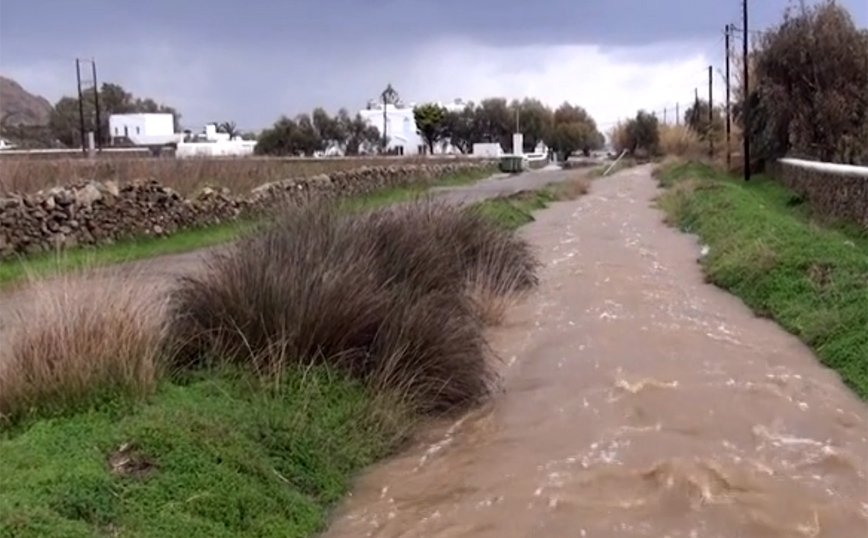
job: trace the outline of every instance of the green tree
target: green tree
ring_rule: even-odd
[[[592,150],[599,149],[604,145],[605,139],[599,131],[595,121],[586,110],[582,107],[565,102],[558,107],[553,113],[553,126],[550,137],[546,142],[548,146],[556,150],[565,159],[575,153],[580,151],[587,157]]]
[[[325,151],[332,147],[343,149],[346,144],[348,135],[344,124],[336,117],[331,117],[323,108],[319,107],[314,109],[311,115],[312,122],[315,129],[321,142],[321,150]]]
[[[828,0],[815,5],[800,4],[787,9],[780,23],[761,35],[749,58],[751,86],[746,93],[742,83],[736,94],[741,98],[734,111],[740,126],[751,134],[752,156],[758,166],[789,154],[826,161],[868,165],[868,38],[868,31],[857,27],[848,11],[841,4]],[[750,124],[746,125],[743,113],[745,98],[751,107]]]
[[[445,125],[446,109],[438,104],[430,103],[421,105],[415,107],[413,111],[414,118],[417,130],[427,146],[429,155],[434,153],[434,145],[444,139],[446,134]]]
[[[550,139],[554,125],[554,115],[551,109],[537,99],[526,98],[522,101],[514,100],[509,107],[513,115],[518,117],[518,129],[523,135],[523,151],[528,152],[533,152],[539,143]]]
[[[450,111],[445,114],[443,122],[444,137],[448,139],[452,145],[463,153],[468,154],[472,152],[472,148],[474,143],[481,141],[476,113],[477,107],[471,103],[459,111]]]
[[[658,154],[659,148],[659,124],[657,116],[640,109],[635,118],[628,121],[625,128],[627,150],[633,155],[639,155],[643,153],[650,156]]]

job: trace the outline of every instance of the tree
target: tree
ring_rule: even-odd
[[[338,117],[331,117],[323,108],[319,107],[314,109],[311,116],[314,127],[321,141],[321,149],[325,151],[331,148],[343,149],[346,143],[348,135],[346,130],[346,126],[339,121]]]
[[[387,145],[388,138],[382,139],[379,130],[374,126],[370,124],[359,114],[351,118],[346,109],[341,109],[338,114],[338,121],[347,136],[344,151],[345,155],[356,155],[373,152],[382,144]]]
[[[537,99],[527,98],[521,101],[514,100],[510,106],[513,116],[518,116],[518,127],[523,136],[523,151],[528,152],[533,152],[539,143],[550,139],[554,125],[554,116],[552,110]]]
[[[158,103],[150,98],[137,98],[116,83],[102,83],[99,92],[101,144],[110,143],[109,118],[111,114],[140,113],[169,113],[173,114],[176,133],[180,131],[180,114],[172,107]],[[53,137],[68,147],[81,146],[79,102],[78,98],[66,96],[61,98],[54,106],[49,119],[49,128]],[[85,131],[96,133],[96,109],[93,91],[86,91],[82,97],[82,104],[84,109]]]
[[[861,164],[868,163],[868,80],[868,31],[858,28],[845,8],[835,2],[829,0],[813,6],[802,5],[788,8],[779,24],[761,35],[748,59],[751,75],[751,85],[746,91],[742,86],[737,92],[739,101],[734,109],[736,119],[743,130],[751,134],[752,156],[760,167],[765,163],[790,154],[827,161]],[[746,126],[743,112],[745,100],[751,105],[751,122]]]
[[[650,156],[658,154],[659,146],[659,123],[656,115],[647,112],[643,110],[639,110],[635,118],[628,121],[625,127],[626,149],[634,156],[644,153]]]
[[[547,145],[559,152],[563,159],[568,159],[574,152],[581,151],[585,156],[589,156],[591,151],[602,148],[606,140],[598,130],[596,123],[584,108],[564,102],[553,112],[553,127]]]
[[[476,107],[473,103],[466,105],[461,111],[450,111],[445,114],[443,121],[444,137],[449,140],[452,146],[458,149],[465,154],[471,153],[474,142],[481,141],[481,136],[479,135],[476,114]]]
[[[725,125],[723,112],[720,107],[715,107],[711,110],[712,118],[709,124],[709,108],[708,101],[704,100],[700,100],[684,111],[684,121],[686,126],[696,133],[701,140],[706,141],[710,138],[716,140],[721,138],[724,132]]]
[[[444,121],[446,114],[446,109],[438,104],[430,103],[417,106],[414,108],[413,113],[416,126],[418,132],[425,142],[428,149],[428,154],[433,154],[434,150],[434,145],[444,139],[446,134]]]
[[[217,131],[229,135],[230,139],[234,139],[235,137],[239,136],[240,133],[235,122],[231,121],[226,121],[217,123]]]

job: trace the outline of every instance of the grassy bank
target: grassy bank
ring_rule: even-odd
[[[786,189],[767,177],[759,176],[746,183],[702,164],[690,163],[673,163],[658,170],[658,179],[667,189],[658,200],[671,224],[699,236],[710,248],[702,263],[710,281],[738,296],[759,315],[772,318],[811,347],[825,365],[836,370],[850,387],[863,398],[868,398],[868,245],[865,234],[856,229],[823,224],[812,217],[806,203]]]
[[[588,189],[584,180],[482,203],[468,211],[429,203],[355,212],[313,207],[294,212],[258,235],[245,239],[226,257],[214,258],[206,274],[180,281],[167,302],[130,281],[70,282],[64,295],[48,290],[6,328],[5,370],[0,378],[0,414],[7,418],[0,435],[0,536],[31,537],[307,537],[322,530],[335,503],[345,494],[355,473],[398,448],[416,422],[428,416],[461,411],[485,397],[496,384],[482,330],[498,321],[503,308],[535,285],[537,263],[526,243],[511,231],[532,219],[530,212],[555,200],[579,196]]]
[[[167,237],[145,237],[125,239],[113,244],[69,249],[59,253],[43,253],[0,261],[0,285],[14,283],[28,277],[38,277],[70,271],[192,251],[225,243],[237,239],[252,227],[252,223],[245,221],[235,221],[207,227],[182,230]],[[348,208],[363,209],[391,203],[409,200],[423,192],[428,187],[406,186],[378,191],[348,201]],[[430,186],[451,186],[469,184],[491,175],[492,170],[467,172],[445,177]]]

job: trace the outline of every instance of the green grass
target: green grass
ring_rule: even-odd
[[[868,398],[868,237],[865,231],[852,226],[833,225],[813,215],[802,199],[768,177],[756,176],[747,183],[698,163],[677,163],[658,170],[658,177],[667,190],[660,197],[659,204],[672,224],[685,231],[697,234],[711,250],[702,263],[710,281],[738,296],[759,315],[771,318],[809,345],[825,365],[836,370],[847,384],[862,398]]]
[[[188,379],[162,382],[154,395],[142,402],[97,400],[89,409],[31,416],[0,431],[0,538],[97,538],[114,536],[127,538],[222,537],[291,538],[312,536],[323,530],[336,503],[346,494],[355,475],[366,466],[398,449],[415,419],[400,402],[378,400],[360,384],[325,369],[287,370],[280,381],[269,382],[232,370],[194,374]],[[533,220],[531,213],[558,199],[557,185],[540,190],[482,202],[477,207],[506,228],[514,229]],[[384,195],[376,204],[403,199]]]
[[[266,537],[293,538],[313,535],[324,528],[330,509],[346,492],[355,473],[395,447],[397,430],[388,428],[370,411],[370,399],[361,386],[325,371],[290,372],[279,387],[263,387],[259,382],[241,375],[227,375],[194,381],[185,386],[166,383],[149,402],[122,409],[104,408],[13,428],[0,437],[0,536],[21,538],[134,537]]]
[[[41,277],[66,272],[192,251],[234,241],[254,225],[249,221],[234,221],[212,226],[182,230],[167,237],[142,237],[125,239],[109,244],[92,247],[73,248],[57,253],[43,253],[4,260],[0,264],[0,284],[9,285],[28,278]],[[405,186],[377,191],[367,195],[347,200],[348,209],[363,209],[408,200],[424,192],[428,188],[417,186]],[[489,176],[493,173],[493,168],[488,170],[465,172],[448,176],[437,181],[431,186],[455,186],[469,184]]]

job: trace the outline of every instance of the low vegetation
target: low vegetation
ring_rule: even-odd
[[[758,315],[772,318],[813,348],[823,363],[838,372],[846,383],[861,397],[868,398],[868,260],[868,237],[863,230],[831,224],[813,216],[804,201],[769,178],[759,175],[747,184],[703,164],[674,162],[657,171],[662,186],[668,187],[658,200],[669,223],[699,236],[709,247],[709,254],[701,260],[710,281],[742,298]]]
[[[92,278],[78,276],[40,284],[46,287],[3,327],[0,450],[0,535],[21,537],[162,536],[309,536],[323,529],[331,506],[345,493],[355,472],[398,447],[419,418],[458,411],[483,399],[498,382],[483,330],[502,318],[504,304],[535,287],[538,262],[528,244],[511,230],[532,219],[529,212],[556,200],[580,196],[589,184],[579,177],[568,183],[460,209],[426,199],[358,212],[323,202],[301,204],[230,247],[210,256],[205,270],[155,291],[141,275]]]
[[[237,194],[247,192],[268,182],[325,174],[354,169],[365,166],[372,167],[405,164],[433,164],[439,162],[453,162],[451,158],[403,159],[392,157],[344,158],[270,158],[266,157],[177,159],[173,158],[144,158],[114,157],[107,154],[95,159],[73,158],[25,158],[13,156],[0,156],[0,193],[29,193],[82,180],[114,181],[121,184],[144,178],[156,180],[158,184],[174,189],[185,197],[205,187],[226,188]]]

